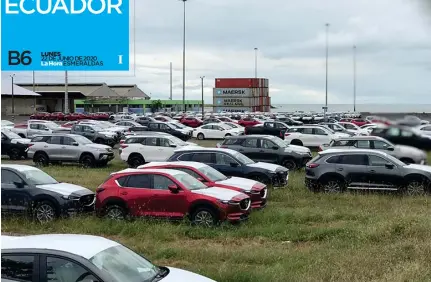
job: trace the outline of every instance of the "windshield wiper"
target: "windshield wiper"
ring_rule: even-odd
[[[165,277],[169,274],[169,270],[165,268],[161,268],[161,266],[158,270],[157,274],[155,276],[151,281],[156,281],[160,280],[160,279]]]

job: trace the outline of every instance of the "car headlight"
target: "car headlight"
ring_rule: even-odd
[[[219,200],[220,203],[228,205],[239,205],[239,202],[237,202],[230,200]]]
[[[75,201],[79,200],[79,196],[71,195],[65,196],[67,195],[64,195],[60,197],[65,200],[70,200]]]

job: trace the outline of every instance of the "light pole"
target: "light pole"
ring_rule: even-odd
[[[199,78],[201,78],[201,95],[202,111],[202,119],[204,116],[204,81],[203,83],[205,76],[203,76]]]
[[[258,48],[255,47],[254,49],[255,53],[255,78],[257,78],[257,60],[258,52]]]
[[[186,31],[186,1],[188,0],[179,0],[182,1],[184,6],[183,11],[183,101],[184,113],[186,112],[185,95],[185,49]]]
[[[327,120],[328,100],[328,60],[329,52],[328,39],[329,23],[326,23],[326,70],[325,89],[325,102],[324,113],[324,117],[325,123]]]
[[[356,111],[356,47],[354,44],[353,49],[353,108],[354,114]]]
[[[15,74],[12,74],[10,75],[11,79],[11,104],[12,110],[11,108],[12,114],[12,119],[14,119],[14,80]]]

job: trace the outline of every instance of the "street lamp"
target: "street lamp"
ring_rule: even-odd
[[[186,29],[186,1],[188,0],[179,0],[182,1],[184,6],[183,11],[183,101],[184,113],[186,112],[185,95],[185,47]]]
[[[258,48],[255,47],[254,49],[255,53],[255,78],[257,78],[257,60],[258,52]]]
[[[325,92],[325,102],[324,113],[324,117],[325,123],[327,120],[328,100],[328,58],[329,54],[328,39],[329,23],[326,23],[326,73]]]
[[[15,74],[12,74],[10,75],[11,79],[11,97],[12,95],[11,99],[12,113],[12,117],[14,120],[14,80]]]
[[[204,81],[205,76],[200,77],[201,79],[201,93],[202,97],[201,95],[202,111],[202,119],[204,116],[204,84],[203,79]]]
[[[354,44],[353,49],[353,108],[354,114],[356,111],[356,47]]]

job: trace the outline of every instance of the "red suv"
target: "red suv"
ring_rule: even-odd
[[[109,179],[96,189],[96,211],[99,216],[106,216],[113,219],[122,219],[128,216],[143,216],[159,218],[182,219],[187,216],[196,225],[211,226],[223,221],[238,222],[248,218],[251,204],[250,197],[245,194],[235,191],[217,187],[209,187],[185,172],[166,169],[127,169],[111,174]]]
[[[228,177],[211,167],[203,163],[195,162],[180,161],[178,162],[154,162],[139,166],[138,169],[158,168],[179,170],[189,174],[209,187],[213,187],[216,186],[244,193],[250,196],[252,209],[257,209],[265,207],[267,202],[267,188],[265,184],[254,180],[237,177]]]
[[[351,122],[352,123],[360,127],[364,125],[370,123],[366,120],[362,119],[352,119]]]
[[[244,118],[240,120],[239,119],[238,124],[245,127],[252,126],[259,124],[261,124],[261,122],[253,118]]]
[[[203,125],[203,121],[197,118],[193,117],[185,117],[181,119],[180,122],[181,123],[187,126],[194,128],[196,128],[202,125]]]

